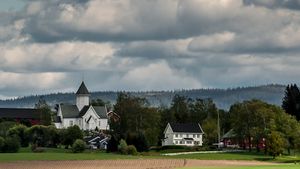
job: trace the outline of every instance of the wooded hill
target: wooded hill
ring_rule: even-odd
[[[250,87],[241,87],[229,89],[195,89],[187,90],[165,91],[152,91],[130,92],[129,93],[135,96],[142,97],[147,99],[150,105],[155,106],[169,106],[171,102],[174,95],[177,94],[185,96],[192,99],[199,98],[203,99],[210,98],[215,102],[218,108],[227,110],[230,106],[236,102],[240,102],[246,100],[255,99],[259,99],[268,103],[273,104],[280,106],[284,95],[284,91],[286,86],[282,85],[273,84],[269,85]],[[0,100],[0,107],[33,107],[38,101],[41,96],[46,100],[49,105],[53,106],[59,103],[68,103],[75,104],[75,97],[74,93],[54,93],[56,94],[41,95],[29,96],[21,97],[16,99],[4,100]],[[100,91],[98,92],[92,92],[91,99],[97,99],[99,98],[105,101],[108,101],[112,103],[115,103],[118,93],[114,91]]]

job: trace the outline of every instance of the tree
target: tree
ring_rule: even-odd
[[[18,125],[14,126],[15,127],[9,129],[8,132],[8,136],[15,137],[17,137],[18,138],[21,145],[21,147],[28,147],[29,143],[29,138],[27,134],[26,136],[26,133],[27,127],[23,125]]]
[[[205,136],[204,134],[205,139],[204,142],[209,145],[212,145],[210,144],[218,142],[218,133],[217,120],[213,118],[209,118],[203,122],[202,127],[205,132]]]
[[[272,133],[268,134],[266,145],[267,143],[267,150],[269,154],[273,156],[274,160],[275,159],[277,155],[278,156],[283,153],[285,146],[285,141],[281,133],[276,131],[272,131],[270,132]]]
[[[83,134],[79,127],[76,125],[69,127],[61,133],[63,138],[63,145],[67,146],[65,147],[67,148],[73,144],[76,139],[83,139]]]
[[[114,107],[115,112],[117,112],[120,116],[120,121],[118,124],[114,124],[112,129],[115,133],[113,134],[119,134],[121,137],[126,139],[128,133],[132,134],[136,134],[143,133],[148,143],[152,145],[156,145],[158,141],[158,138],[160,130],[160,123],[161,117],[159,112],[157,108],[148,107],[148,104],[146,100],[142,98],[131,96],[125,93],[120,93],[117,98],[117,102]],[[139,152],[140,150],[137,145],[135,145]]]
[[[52,112],[49,105],[47,103],[43,98],[44,97],[40,97],[38,101],[39,102],[35,104],[35,108],[37,108],[40,112],[40,123],[41,125],[45,125],[46,126],[51,125],[51,116]]]
[[[187,99],[185,96],[181,96],[176,94],[173,98],[170,109],[174,115],[177,123],[183,123],[188,122],[190,113],[189,112],[188,104]]]
[[[292,85],[288,85],[286,88],[285,93],[284,99],[283,97],[282,107],[288,115],[289,114],[295,116],[298,121],[300,120],[300,92],[296,84]]]
[[[231,124],[233,127],[233,129],[240,141],[244,143],[244,149],[246,146],[245,141],[246,141],[249,147],[249,151],[253,150],[252,149],[252,140],[258,145],[259,141],[264,138],[265,138],[267,129],[270,129],[271,120],[275,118],[274,117],[276,113],[272,107],[272,106],[264,102],[257,100],[253,100],[249,101],[245,101],[242,103],[237,103],[231,106],[230,110]],[[258,148],[257,146],[257,150],[259,150]]]
[[[91,105],[94,106],[105,106],[106,103],[101,99],[95,99],[97,100],[92,100]]]

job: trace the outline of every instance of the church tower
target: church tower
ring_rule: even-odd
[[[76,104],[79,111],[81,111],[84,106],[88,106],[89,104],[89,98],[90,94],[88,90],[83,81],[82,82],[77,92],[76,93]]]

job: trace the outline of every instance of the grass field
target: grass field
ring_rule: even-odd
[[[126,159],[162,159],[160,158],[167,159],[187,159],[210,160],[237,160],[260,161],[274,162],[289,163],[293,163],[296,161],[300,164],[300,156],[283,156],[276,158],[278,159],[273,160],[271,156],[266,156],[262,154],[256,153],[241,152],[237,153],[216,153],[196,154],[192,154],[172,156],[162,156],[158,153],[152,152],[144,153],[138,156],[122,155],[112,153],[108,153],[101,151],[86,151],[82,153],[75,154],[70,152],[70,150],[49,148],[45,149],[45,152],[39,153],[34,153],[28,148],[22,148],[19,153],[0,153],[0,162],[17,161],[21,161],[44,160],[103,160]]]
[[[235,166],[219,167],[192,167],[178,168],[181,169],[299,169],[300,167],[300,165],[298,164],[294,165],[296,164],[284,164],[282,165],[266,166]]]

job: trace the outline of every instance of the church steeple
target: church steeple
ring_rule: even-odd
[[[79,88],[76,93],[76,95],[89,95],[90,94],[84,82],[83,80]]]
[[[77,107],[79,110],[80,111],[84,106],[88,106],[89,104],[89,98],[90,94],[84,82],[83,80],[79,88],[76,93],[76,103]]]

